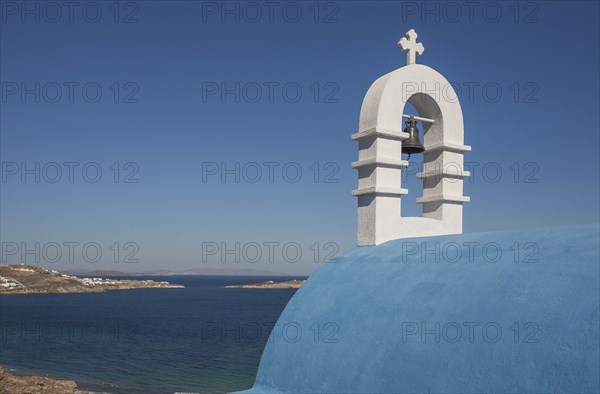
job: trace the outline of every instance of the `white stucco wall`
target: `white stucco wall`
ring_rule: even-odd
[[[366,94],[360,112],[359,131],[351,137],[359,142],[358,161],[352,165],[359,173],[358,188],[352,192],[358,199],[358,245],[372,245],[399,238],[462,233],[462,204],[470,199],[464,195],[462,178],[470,174],[463,171],[463,154],[471,148],[464,145],[464,134],[462,110],[456,94],[450,83],[441,74],[429,67],[419,64],[410,64],[384,75],[373,83]],[[424,169],[417,176],[423,180],[423,196],[416,201],[423,204],[423,217],[401,217],[401,199],[408,191],[401,186],[401,171],[409,164],[401,159],[402,140],[406,139],[402,115],[406,103],[410,103],[418,111],[416,115],[434,120],[434,123],[425,123],[424,145],[426,149],[424,156]]]

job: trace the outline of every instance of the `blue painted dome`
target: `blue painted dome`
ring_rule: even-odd
[[[310,277],[285,308],[264,351],[252,393],[281,392],[378,392],[600,392],[599,338],[600,226],[589,225],[529,230],[481,233],[397,240],[375,246],[354,248],[330,261]]]

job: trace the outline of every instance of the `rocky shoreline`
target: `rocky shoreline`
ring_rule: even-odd
[[[5,371],[0,365],[0,394],[14,394],[18,393],[37,394],[99,394],[94,392],[79,390],[77,384],[71,380],[57,380],[39,376],[27,376],[15,375]]]
[[[55,270],[51,270],[29,265],[22,264],[20,265],[0,265],[0,294],[52,294],[75,293],[95,293],[116,290],[124,290],[148,288],[184,288],[185,286],[170,283],[165,281],[143,280],[121,280],[96,277],[86,278],[61,273]]]
[[[298,289],[304,284],[305,280],[293,280],[281,282],[270,281],[268,281],[250,284],[236,285],[225,286],[225,288],[241,288],[264,289]]]

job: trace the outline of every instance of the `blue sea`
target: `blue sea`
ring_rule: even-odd
[[[305,279],[298,277],[169,276],[165,277],[133,278],[160,280],[185,285],[186,289],[139,289],[90,294],[30,295],[0,296],[0,364],[16,374],[35,374],[75,380],[82,389],[114,393],[228,392],[252,387],[263,349],[269,338],[272,328],[288,301],[294,293],[295,289],[227,289],[223,286],[273,280]]]

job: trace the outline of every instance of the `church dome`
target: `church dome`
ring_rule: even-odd
[[[354,248],[328,262],[310,277],[285,308],[264,351],[252,393],[279,392],[362,392],[599,392],[599,225],[579,226],[468,234],[394,240],[375,246]]]

